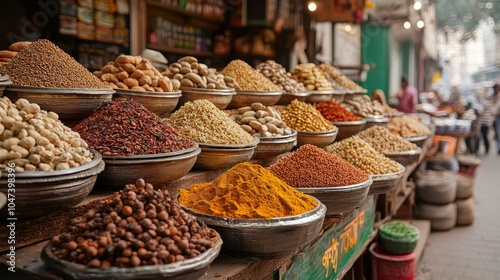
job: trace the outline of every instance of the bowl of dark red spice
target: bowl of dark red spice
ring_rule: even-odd
[[[38,103],[43,110],[52,111],[59,114],[61,121],[70,126],[90,115],[102,102],[111,99],[114,91],[111,87],[101,81],[69,55],[49,41],[44,39],[40,39],[25,47],[4,66],[13,84],[7,87],[4,94],[14,101],[20,98],[24,98],[31,102]]]
[[[197,144],[183,135],[138,102],[123,98],[118,98],[103,103],[93,114],[74,127],[75,131],[79,133],[89,146],[101,153],[106,164],[105,171],[98,176],[98,188],[116,189],[139,177],[157,185],[163,184],[179,178],[189,172],[195,163],[200,150]]]
[[[313,145],[307,144],[279,160],[268,168],[270,172],[298,190],[302,192],[314,196],[327,206],[327,215],[333,215],[338,214],[355,209],[361,205],[368,193],[372,180],[366,172],[356,167],[348,162]]]
[[[220,234],[224,242],[222,250],[228,254],[246,257],[269,258],[277,258],[293,254],[314,240],[321,229],[325,216],[326,208],[320,201],[313,197],[302,193],[293,188],[260,165],[243,162],[228,170],[212,182],[191,185],[186,189],[181,189],[178,198],[181,205],[185,208],[187,212],[195,215]],[[288,242],[282,242],[285,237]]]
[[[15,186],[15,217],[20,218],[29,218],[42,216],[74,206],[84,200],[93,188],[98,174],[104,170],[104,163],[99,153],[88,149],[87,143],[75,132],[61,122],[56,113],[41,110],[39,104],[31,103],[25,99],[19,99],[13,104],[8,97],[1,97],[0,102],[0,122],[2,145],[0,149],[0,191],[10,194]],[[8,217],[7,208],[0,212],[0,216]]]
[[[42,258],[46,265],[68,279],[197,279],[206,273],[207,268],[219,254],[222,244],[222,240],[219,234],[193,215],[185,212],[166,190],[157,189],[142,179],[138,179],[135,184],[129,184],[99,204],[84,215],[71,220],[68,232],[54,236],[42,251]]]
[[[365,120],[360,118],[348,110],[343,107],[338,101],[333,100],[329,102],[324,102],[316,103],[315,108],[320,112],[323,117],[329,121],[338,128],[338,133],[335,139],[337,141],[347,138],[359,132],[364,126],[366,122]]]
[[[251,159],[255,149],[259,142],[259,138],[252,136],[242,128],[225,113],[208,100],[199,99],[201,100],[188,101],[170,116],[167,120],[173,127],[190,139],[197,142],[201,149],[201,153],[199,154],[194,167],[200,169],[210,169],[229,168],[241,162],[247,161]]]

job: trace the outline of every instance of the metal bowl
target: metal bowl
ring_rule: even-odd
[[[311,144],[316,146],[322,148],[334,142],[338,133],[338,128],[333,130],[324,131],[320,132],[316,132],[298,131],[297,138],[297,147],[299,147],[306,144]]]
[[[115,157],[110,157],[104,156],[103,158],[107,168],[98,176],[97,187],[103,189],[121,190],[127,184],[133,183],[139,178],[143,178],[148,182],[154,185],[160,185],[172,181],[181,177],[188,173],[195,164],[197,157],[202,150],[197,146],[177,152],[148,155],[127,156]]]
[[[239,163],[247,161],[251,159],[254,153],[254,151],[259,142],[259,138],[255,138],[253,142],[249,144],[241,145],[231,145],[215,144],[199,143],[201,149],[201,153],[199,154],[195,164],[193,168],[202,169],[214,169],[229,168]]]
[[[357,96],[361,96],[365,95],[368,91],[365,89],[361,90],[346,90],[346,93],[344,97],[344,100],[351,100],[353,99]]]
[[[406,140],[415,144],[419,147],[422,148],[423,145],[429,136],[428,134],[425,135],[413,137],[403,138]]]
[[[169,92],[150,92],[136,91],[120,89],[116,89],[115,97],[122,97],[126,98],[131,99],[140,103],[148,109],[160,117],[164,117],[174,110],[178,103],[181,96],[181,91]]]
[[[283,94],[283,91],[254,91],[236,90],[236,94],[232,98],[232,99],[227,108],[234,109],[242,107],[249,106],[253,103],[259,102],[266,106],[271,106],[276,104],[279,100]]]
[[[309,92],[304,92],[302,93],[284,93],[280,98],[276,105],[286,105],[290,104],[293,100],[297,99],[299,101],[304,102],[306,99],[310,94]]]
[[[218,108],[222,110],[226,108],[229,104],[236,93],[234,89],[230,88],[231,89],[210,89],[187,87],[181,87],[182,95],[180,98],[178,108],[187,102],[201,99],[205,99],[211,102]]]
[[[372,182],[372,178],[367,179],[369,180],[354,185],[334,187],[314,188],[297,188],[300,192],[311,195],[320,200],[327,208],[326,215],[334,215],[353,210],[361,206],[361,205],[367,196]]]
[[[64,279],[100,279],[104,280],[113,279],[121,279],[125,280],[136,279],[142,279],[149,280],[158,279],[181,280],[186,280],[197,279],[203,276],[206,272],[210,264],[216,259],[220,252],[223,243],[220,237],[212,248],[193,258],[178,262],[162,265],[147,265],[130,268],[126,267],[92,268],[79,264],[59,259],[51,252],[51,241],[42,249],[41,257],[47,266],[64,276]]]
[[[400,152],[383,152],[384,155],[389,158],[403,165],[403,166],[407,166],[412,164],[418,161],[422,153],[422,149],[418,146],[416,150],[412,150]]]
[[[211,228],[217,231],[221,236],[224,241],[223,250],[230,254],[245,257],[270,258],[278,258],[295,254],[300,249],[314,240],[321,230],[327,208],[321,202],[316,199],[317,205],[313,210],[300,215],[286,217],[265,219],[243,219],[219,217],[198,213],[189,209],[183,208],[188,212],[197,216],[198,219],[203,221]]]
[[[397,184],[402,176],[405,170],[404,166],[398,163],[400,167],[400,171],[394,173],[384,174],[371,175],[373,182],[371,186],[370,185],[369,195],[381,194],[389,192],[396,188]]]
[[[0,76],[0,97],[3,96],[3,93],[7,86],[9,86],[13,83],[11,82],[8,75],[2,75],[4,76]]]
[[[382,116],[379,117],[374,117],[364,118],[364,119],[366,122],[362,130],[366,129],[373,126],[379,125],[388,128],[389,118]]]
[[[404,115],[404,112],[398,111],[394,111],[396,112],[390,112],[386,113],[386,116],[391,117],[398,117]]]
[[[334,95],[335,90],[326,90],[322,91],[309,91],[309,97],[308,95],[305,102],[310,103],[328,102],[332,100]]]
[[[332,100],[334,100],[339,103],[342,103],[344,100],[346,93],[346,91],[344,90],[334,90],[333,93]]]
[[[74,124],[86,118],[92,114],[96,108],[100,106],[102,102],[110,100],[115,92],[113,89],[77,89],[26,87],[19,87],[9,86],[4,90],[4,95],[10,98],[14,102],[20,98],[25,98],[30,102],[37,103],[41,109],[48,111],[52,111],[58,114],[61,121],[66,124],[69,123]]]
[[[293,133],[289,135],[278,136],[274,137],[259,137],[260,141],[254,151],[253,158],[258,159],[265,159],[274,157],[287,152],[291,150],[295,146],[297,142],[297,132],[293,130]]]
[[[335,140],[339,141],[352,136],[362,130],[366,122],[366,120],[362,119],[357,120],[359,121],[352,121],[336,122],[332,122],[333,126],[334,124],[338,129],[338,134]]]
[[[100,154],[93,150],[94,159],[89,163],[76,168],[72,168],[65,170],[45,172],[41,171],[28,171],[15,173],[15,217],[20,218],[33,218],[47,215],[76,205],[84,200],[94,187],[98,174],[103,171],[105,165]],[[7,194],[8,193],[9,179],[8,172],[3,171],[0,177],[0,191]],[[7,208],[3,208],[0,212],[0,216],[7,217]]]

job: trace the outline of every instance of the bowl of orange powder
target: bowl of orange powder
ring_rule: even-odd
[[[275,176],[262,166],[245,162],[237,165],[225,172],[212,182],[191,185],[188,189],[180,189],[178,200],[186,211],[196,216],[220,234],[224,242],[222,250],[229,254],[238,256],[264,258],[277,258],[296,253],[299,249],[313,241],[318,235],[325,217],[326,207],[320,201],[313,197],[300,192]],[[288,238],[286,242],[282,242],[284,237]]]

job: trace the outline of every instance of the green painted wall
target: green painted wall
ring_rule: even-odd
[[[409,71],[410,52],[410,46],[411,48],[410,42],[407,41],[402,43],[401,42],[402,61],[402,72],[403,74],[408,76],[410,74]]]
[[[361,24],[361,56],[362,64],[368,64],[376,68],[369,70],[366,81],[360,84],[367,89],[369,96],[376,89],[380,89],[384,91],[386,98],[388,99],[390,64],[390,29],[388,26],[377,26],[366,23]]]

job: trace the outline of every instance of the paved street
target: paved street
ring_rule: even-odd
[[[496,152],[495,145],[489,155],[481,157],[483,161],[476,173],[476,219],[473,225],[466,227],[457,227],[449,231],[441,232],[432,232],[429,239],[418,269],[417,280],[448,280],[463,279],[500,280],[500,156]]]

